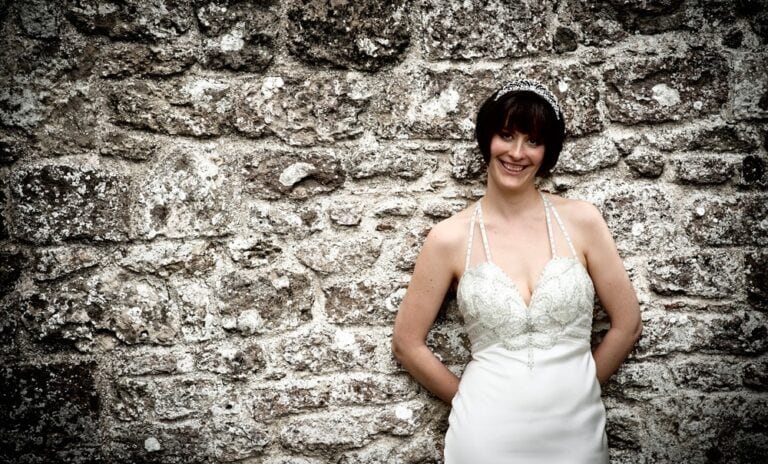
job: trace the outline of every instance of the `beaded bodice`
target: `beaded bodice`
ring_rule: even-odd
[[[483,222],[481,205],[478,201],[471,219],[466,258],[465,271],[459,282],[457,292],[458,306],[464,318],[473,353],[495,344],[514,350],[528,347],[528,366],[533,369],[533,348],[550,348],[561,340],[568,339],[589,345],[594,299],[594,288],[590,276],[577,257],[573,245],[560,217],[548,198],[542,193],[547,228],[551,252],[551,258],[544,267],[532,293],[530,303],[526,304],[516,285],[499,266],[492,262],[488,240]],[[470,269],[470,258],[476,218],[478,219],[486,258],[484,262]],[[550,209],[554,216],[573,256],[557,256],[550,218]]]

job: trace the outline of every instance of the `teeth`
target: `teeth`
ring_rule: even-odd
[[[519,172],[523,170],[525,167],[508,163],[501,161],[501,164],[507,169],[511,171]]]

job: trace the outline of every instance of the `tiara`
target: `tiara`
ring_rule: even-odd
[[[558,120],[560,119],[561,111],[560,107],[556,98],[544,85],[537,81],[530,79],[520,79],[507,82],[497,91],[493,101],[497,101],[503,96],[512,91],[530,91],[535,93],[546,100],[555,111],[556,116]]]

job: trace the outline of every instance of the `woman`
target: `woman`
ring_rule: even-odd
[[[392,352],[413,377],[437,396],[452,405],[445,442],[445,463],[608,463],[605,415],[600,386],[617,370],[638,340],[642,329],[638,301],[607,226],[597,208],[587,202],[562,198],[536,189],[536,176],[547,176],[559,157],[566,128],[557,98],[540,83],[525,79],[507,83],[484,102],[477,116],[476,136],[487,167],[486,194],[471,206],[434,226],[425,240],[395,322]],[[472,346],[472,357],[459,380],[427,347],[424,341],[449,288],[457,286],[457,299]],[[589,349],[595,292],[611,320],[611,327],[595,351]]]

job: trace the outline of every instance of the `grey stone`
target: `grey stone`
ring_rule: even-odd
[[[33,258],[30,264],[34,271],[33,278],[38,281],[55,280],[74,273],[100,265],[103,259],[103,255],[96,248],[80,246],[55,246],[57,247],[39,248],[33,252]]]
[[[220,289],[216,292],[222,300],[221,312],[222,316],[222,326],[226,329],[236,330],[245,335],[260,334],[297,327],[311,320],[311,308],[314,302],[314,298],[309,277],[305,274],[295,273],[282,268],[267,272],[263,271],[257,273],[244,271],[227,274],[221,278]]]
[[[411,1],[380,2],[368,0],[353,2],[338,2],[330,0],[313,0],[309,2],[291,1],[286,14],[289,21],[289,49],[294,57],[309,64],[372,71],[400,62],[410,42],[409,5]]]
[[[254,268],[276,263],[276,259],[282,255],[282,246],[268,236],[262,236],[254,235],[245,237],[236,237],[230,242],[228,247],[229,255],[233,261],[246,268]]]
[[[254,153],[252,157],[245,159],[242,171],[245,185],[245,191],[259,198],[268,199],[276,199],[286,196],[293,199],[305,199],[311,196],[331,192],[342,186],[346,178],[346,174],[341,163],[335,155],[312,151],[301,151],[297,153],[267,151]]]
[[[658,54],[634,57],[620,56],[612,60],[605,68],[604,78],[607,85],[606,105],[610,120],[626,124],[651,123],[689,119],[719,112],[728,98],[728,64],[723,57],[713,50],[660,50]]]
[[[131,208],[135,233],[142,238],[151,239],[159,235],[173,238],[223,235],[232,232],[234,212],[230,206],[237,198],[234,191],[235,164],[225,163],[222,153],[216,147],[178,143],[168,150],[158,154],[155,160],[143,169],[142,174],[136,181],[137,197]]]
[[[353,179],[365,179],[375,177],[386,177],[413,180],[420,178],[427,174],[433,174],[437,169],[438,163],[435,156],[419,150],[403,150],[380,145],[374,142],[373,144],[351,151],[345,161],[346,168]]]
[[[182,273],[192,276],[202,276],[207,275],[213,270],[217,256],[215,244],[202,241],[190,241],[186,242],[167,242],[133,246],[121,251],[122,257],[119,261],[120,265],[132,271],[143,274],[155,274],[164,278],[177,273]]]
[[[749,155],[744,157],[738,167],[739,181],[738,185],[741,187],[756,187],[762,189],[768,188],[768,180],[765,157]]]
[[[554,3],[548,0],[544,1],[511,2],[500,0],[480,3],[470,2],[451,4],[434,0],[422,0],[422,26],[425,32],[423,42],[428,58],[433,60],[450,59],[470,60],[475,59],[504,59],[534,55],[551,50],[553,41],[552,30]]]
[[[11,201],[11,235],[19,239],[36,243],[51,243],[83,238],[105,241],[123,240],[127,237],[129,217],[126,213],[130,200],[128,179],[123,175],[106,170],[89,167],[73,167],[65,165],[24,166],[12,172],[10,181]]]
[[[62,5],[55,1],[43,0],[28,0],[18,4],[18,15],[21,26],[25,33],[30,37],[42,39],[53,39],[57,38],[60,32],[63,15]]]
[[[329,218],[336,224],[344,226],[356,226],[361,222],[363,209],[362,205],[358,203],[348,202],[341,203],[335,203],[329,207]]]
[[[748,300],[756,309],[768,311],[768,253],[764,251],[759,251],[747,254],[745,260],[745,276],[747,296]]]
[[[725,391],[735,390],[741,387],[743,381],[742,374],[742,366],[736,363],[725,363],[721,360],[695,359],[694,360],[677,362],[672,365],[670,370],[675,383],[680,389],[693,389],[704,392]]]
[[[139,77],[164,77],[179,74],[187,70],[197,62],[199,43],[190,41],[177,41],[171,44],[152,44],[119,42],[105,46],[98,51],[99,56],[94,71],[103,77],[112,78]]]
[[[562,152],[553,173],[558,173],[581,174],[592,172],[617,164],[620,158],[620,155],[614,143],[608,137],[597,137],[581,138],[565,144]]]
[[[484,161],[481,153],[479,149],[475,147],[470,148],[462,146],[454,147],[451,151],[451,174],[454,179],[461,181],[469,181],[481,178],[486,171],[487,167]]]
[[[281,75],[271,75],[245,83],[234,107],[234,127],[248,137],[259,138],[273,135],[291,145],[304,146],[349,139],[357,136],[362,132],[361,115],[368,107],[370,98],[366,82],[354,74],[313,74],[305,76],[285,73]]]
[[[0,277],[0,298],[6,295],[13,290],[21,275],[22,270],[28,261],[24,253],[18,251],[8,250],[2,250],[0,253]]]
[[[698,242],[710,246],[751,245],[763,245],[768,244],[768,235],[766,231],[768,227],[768,204],[765,195],[741,195],[733,197],[727,196],[711,198],[699,195],[692,199],[687,207],[687,232]]]
[[[331,274],[336,273],[355,274],[360,273],[371,267],[381,253],[382,239],[363,236],[356,238],[351,237],[345,241],[341,241],[329,236],[317,236],[298,244],[296,251],[296,256],[303,264],[313,270],[322,274]]]
[[[262,6],[272,2],[231,2],[227,0],[209,2],[198,7],[196,11],[199,24],[206,37],[203,47],[203,63],[206,67],[214,69],[227,69],[246,72],[259,72],[267,68],[273,60],[275,42],[278,38],[279,17],[272,11]]]
[[[119,2],[111,2],[107,4],[102,0],[75,0],[67,5],[66,17],[84,32],[103,34],[116,39],[139,41],[145,40],[156,41],[171,40],[181,35],[189,30],[193,24],[194,16],[191,6],[188,1],[180,0],[154,0],[149,2],[134,0],[123,0]]]
[[[102,135],[98,145],[100,155],[118,157],[130,160],[141,161],[152,159],[158,151],[160,144],[158,140],[143,136],[139,133],[115,129],[107,132]]]
[[[108,98],[113,114],[111,121],[129,127],[172,135],[184,135],[200,137],[220,136],[226,129],[227,118],[225,114],[233,105],[229,82],[201,77],[188,76],[181,80],[157,83],[134,79],[127,79],[113,85],[108,94]]]
[[[630,169],[640,177],[655,178],[659,177],[663,172],[665,165],[664,157],[659,153],[645,147],[638,147],[633,150],[631,154],[624,159],[624,161]]]
[[[358,280],[324,284],[323,289],[326,298],[325,311],[329,321],[334,323],[349,324],[392,324],[403,292],[403,286],[392,279],[363,278]]]
[[[686,184],[720,184],[729,181],[734,175],[736,164],[734,160],[724,156],[689,155],[673,158],[671,163],[673,168],[675,178],[678,182]]]
[[[652,132],[648,132],[644,137],[648,144],[663,151],[673,152],[686,151],[722,152],[731,153],[749,153],[759,148],[759,136],[754,129],[748,126],[742,126],[730,124],[721,124],[712,122],[712,125],[699,126],[663,127]]]
[[[649,261],[649,281],[651,290],[662,295],[677,295],[681,294],[709,298],[722,298],[730,296],[734,288],[742,284],[743,263],[738,259],[734,259],[733,254],[721,251],[702,251],[694,253],[654,258]]]
[[[447,218],[459,212],[468,206],[467,200],[448,200],[436,199],[434,200],[428,200],[423,203],[422,210],[426,216],[437,218]]]
[[[730,103],[733,109],[734,118],[745,120],[768,117],[768,64],[768,54],[762,53],[751,53],[749,54],[737,54],[732,65],[733,73],[733,85],[730,93],[731,97]]]
[[[22,456],[30,462],[44,462],[80,460],[84,462],[95,462],[104,458],[99,446],[100,438],[99,424],[103,399],[97,388],[95,378],[96,362],[85,362],[59,363],[47,362],[39,365],[5,364],[0,382],[3,393],[0,397],[0,420],[3,424],[3,440],[5,444],[0,451],[0,461],[15,462]],[[39,437],[47,437],[43,442]]]

